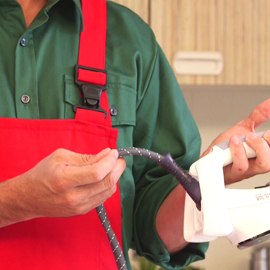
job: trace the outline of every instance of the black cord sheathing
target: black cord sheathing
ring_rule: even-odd
[[[200,189],[199,182],[188,173],[179,166],[178,165],[173,159],[169,153],[164,156],[164,159],[159,163],[158,164],[158,165],[163,167],[164,168],[172,175],[173,175],[182,186],[196,204],[196,205],[199,211],[201,208],[201,194]]]
[[[124,148],[118,149],[119,157],[130,156],[142,156],[150,159],[156,162],[157,164],[165,169],[176,178],[176,179],[182,186],[196,204],[199,211],[201,207],[201,194],[200,189],[199,182],[175,162],[169,153],[164,156],[152,151],[144,149],[132,147],[130,148]]]
[[[96,208],[99,218],[104,228],[108,238],[115,260],[118,269],[121,270],[127,270],[127,266],[122,249],[118,240],[110,224],[104,205],[102,204]]]
[[[145,157],[152,160],[165,169],[172,175],[176,178],[176,179],[182,186],[196,204],[198,209],[201,210],[201,194],[199,184],[199,182],[177,164],[173,159],[169,153],[164,156],[152,151],[145,149],[132,147],[130,148],[124,148],[118,149],[119,158],[127,156],[140,156]],[[107,234],[116,263],[119,270],[127,270],[127,265],[120,245],[113,231],[108,218],[103,204],[96,208],[96,210],[101,222]]]

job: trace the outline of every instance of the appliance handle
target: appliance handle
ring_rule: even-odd
[[[227,165],[233,163],[232,156],[229,146],[229,141],[225,141],[227,142],[223,142],[213,147],[213,151],[215,147],[222,148],[220,149],[224,150],[223,155],[224,153],[224,162],[223,166],[225,167]],[[238,138],[245,143],[243,143],[248,158],[252,158],[256,157],[256,152],[246,144],[245,140],[246,136],[242,136]],[[258,132],[260,133],[256,133],[258,137],[262,138],[264,134],[264,132]]]

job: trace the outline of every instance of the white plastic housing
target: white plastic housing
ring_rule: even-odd
[[[270,215],[266,215],[270,210],[270,188],[268,187],[258,189],[246,190],[226,189],[224,182],[223,167],[232,163],[232,156],[229,148],[224,150],[216,145],[210,154],[199,160],[192,165],[190,169],[190,174],[198,179],[200,185],[202,198],[201,207],[201,211],[198,210],[195,204],[188,195],[186,197],[184,223],[184,237],[187,242],[201,242],[212,241],[220,237],[226,236],[232,244],[236,244],[242,242],[269,230],[270,230]],[[255,152],[244,143],[248,158],[256,157]]]

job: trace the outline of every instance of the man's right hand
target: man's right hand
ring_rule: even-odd
[[[98,206],[110,198],[117,188],[117,182],[125,169],[126,164],[124,159],[118,159],[118,154],[117,150],[105,149],[96,155],[85,155],[79,154],[63,149],[58,149],[49,156],[42,160],[33,168],[27,172],[12,179],[5,181],[0,184],[0,227],[7,226],[19,222],[39,217],[67,217],[85,214]]]

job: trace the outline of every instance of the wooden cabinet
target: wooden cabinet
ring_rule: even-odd
[[[194,84],[199,85],[204,84],[219,85],[223,84],[228,85],[270,85],[270,0],[151,0],[151,19],[150,24],[154,31],[160,44],[172,65],[173,58],[178,51],[216,51],[221,53],[223,57],[224,67],[222,73],[216,76],[177,75],[180,84]]]
[[[147,0],[113,0],[113,2],[115,2],[119,4],[123,5],[129,8],[139,15],[140,17],[144,19],[145,22],[149,23],[149,1]]]
[[[211,85],[270,85],[270,0],[113,0],[118,3],[127,6],[141,16],[153,29],[159,42],[171,64],[173,67],[173,59],[177,52],[220,52],[223,58],[224,67],[221,75],[180,75],[176,74],[180,84]]]

